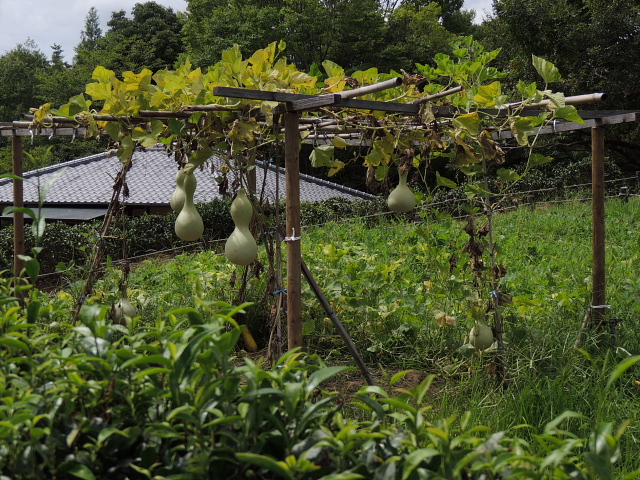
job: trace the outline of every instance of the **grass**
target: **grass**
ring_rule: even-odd
[[[497,430],[527,424],[537,431],[567,409],[584,415],[569,420],[572,432],[587,433],[602,419],[619,424],[631,420],[621,444],[620,473],[635,468],[635,454],[640,446],[640,373],[632,369],[610,390],[604,389],[609,372],[627,353],[639,354],[640,272],[640,200],[633,197],[629,203],[611,199],[607,203],[607,288],[608,318],[623,319],[614,335],[606,334],[605,341],[613,346],[605,354],[595,348],[596,338],[587,338],[580,351],[573,348],[591,298],[591,206],[578,202],[511,211],[494,217],[498,259],[508,271],[499,288],[511,295],[513,302],[504,308],[507,378],[505,388],[495,388],[495,353],[469,355],[458,350],[474,321],[467,314],[470,303],[486,301],[488,285],[474,286],[468,256],[462,250],[468,239],[460,220],[426,220],[418,225],[384,217],[378,218],[373,229],[369,220],[350,220],[307,229],[303,233],[303,256],[367,362],[374,370],[391,372],[412,369],[437,376],[430,398],[437,414],[446,416],[470,411],[476,420]],[[241,273],[231,282],[234,269],[224,258],[209,251],[166,259],[148,260],[134,267],[129,278],[130,298],[146,322],[151,322],[170,308],[192,305],[194,294],[206,300],[234,301],[240,291]],[[304,349],[321,355],[331,364],[351,364],[351,358],[306,284],[303,288]],[[246,321],[264,348],[269,332],[268,306],[261,304],[268,277],[248,277],[247,301],[256,302],[247,312]],[[114,302],[121,273],[111,269],[97,285],[96,302]],[[457,319],[457,324],[439,326],[436,319],[440,312]],[[521,428],[522,436],[530,441],[529,427]]]

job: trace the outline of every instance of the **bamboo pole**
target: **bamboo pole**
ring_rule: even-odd
[[[287,257],[287,315],[288,337],[288,350],[302,346],[302,314],[301,291],[301,254],[300,231],[300,178],[299,155],[300,144],[299,121],[300,114],[296,112],[288,112],[284,114],[285,136],[285,172],[286,194],[286,227]]]
[[[399,86],[403,83],[403,79],[400,77],[395,77],[385,81],[370,85],[351,90],[347,90],[337,93],[340,97],[344,99],[353,98],[376,92],[382,91]]]
[[[24,214],[21,212],[13,212],[14,238],[14,278],[18,279],[24,267],[24,261],[19,257],[25,253],[24,224]],[[13,174],[21,178],[24,172],[23,167],[23,150],[22,137],[12,136],[12,158]],[[13,207],[20,208],[24,207],[23,196],[23,181],[20,179],[13,179]]]
[[[593,298],[592,302],[594,325],[601,330],[605,321],[606,284],[605,273],[605,194],[604,171],[604,126],[592,127],[592,184],[593,248]]]
[[[420,104],[424,103],[450,95],[460,92],[464,89],[461,85],[450,89],[446,90],[414,100],[412,103],[415,104]]]

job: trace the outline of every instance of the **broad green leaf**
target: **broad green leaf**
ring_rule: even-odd
[[[134,380],[144,377],[162,375],[171,372],[171,369],[159,367],[150,367],[139,372],[135,375],[133,377]]]
[[[93,100],[106,100],[111,98],[112,92],[112,88],[110,84],[108,84],[97,82],[86,84],[85,93],[91,96]]]
[[[2,336],[0,339],[0,345],[3,345],[11,349],[21,350],[24,354],[29,355],[30,353],[30,349],[27,344],[17,339],[7,336]]]
[[[174,118],[170,118],[168,123],[168,127],[170,132],[175,135],[180,135],[182,132],[185,126],[184,122]]]
[[[405,460],[403,469],[402,480],[408,480],[411,475],[414,471],[424,460],[442,454],[439,450],[431,448],[420,448],[422,449],[415,450],[408,455]]]
[[[324,167],[332,167],[335,159],[334,160],[335,147],[332,145],[320,145],[322,146],[315,147],[309,158],[313,167],[317,168]]]
[[[322,65],[327,73],[327,77],[344,77],[345,74],[344,69],[334,62],[329,60],[325,60]]]
[[[326,367],[316,371],[309,377],[309,381],[305,388],[306,392],[310,393],[317,388],[319,384],[332,377],[344,371],[353,369],[352,367],[340,366],[335,366],[333,367]]]
[[[96,480],[96,478],[92,472],[87,466],[77,463],[70,468],[69,468],[68,472],[76,477],[80,478],[84,480]]]
[[[292,480],[295,478],[284,462],[279,462],[269,457],[262,455],[251,453],[236,453],[235,456],[238,461],[257,465],[264,468],[281,477]]]
[[[356,397],[375,412],[378,418],[378,420],[383,421],[386,415],[384,408],[379,402],[372,398],[366,395],[362,394],[356,394]]]
[[[581,124],[585,124],[585,122],[580,116],[576,107],[572,105],[569,105],[564,107],[556,109],[554,113],[554,117],[561,118],[565,120]]]
[[[545,120],[540,117],[522,117],[518,116],[510,119],[510,124],[511,130],[520,145],[528,145],[528,134],[535,132],[535,128]]]
[[[539,75],[541,76],[546,83],[551,83],[559,81],[563,77],[561,77],[560,73],[553,63],[552,63],[534,55],[532,55],[532,62]]]
[[[389,168],[389,166],[385,165],[379,165],[378,167],[377,165],[375,172],[375,176],[376,180],[380,182],[384,180],[388,174]]]
[[[115,72],[106,68],[102,66],[97,66],[94,70],[92,74],[92,79],[96,80],[102,83],[110,83],[115,76]]]
[[[461,115],[454,117],[453,124],[456,129],[460,129],[466,131],[472,135],[476,135],[479,133],[480,125],[480,118],[479,113],[475,112],[467,114]]]
[[[608,388],[621,376],[630,368],[637,363],[640,362],[640,355],[637,355],[626,358],[618,364],[610,375],[606,387]]]
[[[332,144],[337,148],[343,149],[347,147],[348,146],[347,142],[343,138],[336,136],[332,139]]]
[[[450,188],[457,188],[457,184],[453,181],[445,177],[441,176],[439,172],[436,172],[437,184],[438,186],[442,186]]]
[[[25,262],[25,269],[30,278],[32,285],[36,283],[39,275],[40,269],[40,264],[38,260],[33,257]]]
[[[478,88],[478,92],[474,97],[474,102],[482,107],[492,107],[496,105],[496,99],[501,96],[501,84],[498,80],[488,85],[484,85]]]
[[[11,213],[21,213],[28,216],[33,220],[37,219],[37,214],[31,209],[27,207],[15,207],[9,206],[11,207],[6,207],[3,211],[3,215],[7,215]]]
[[[521,179],[521,177],[515,170],[503,168],[500,168],[497,172],[498,177],[502,181],[516,181]]]
[[[133,140],[140,142],[141,145],[147,148],[151,148],[155,146],[158,140],[158,136],[163,132],[164,126],[163,122],[159,120],[154,120],[150,122],[149,130],[141,127],[136,127],[133,129],[132,136]]]
[[[529,165],[533,167],[534,166],[538,166],[552,161],[554,157],[548,157],[543,155],[539,153],[532,153],[529,159]]]

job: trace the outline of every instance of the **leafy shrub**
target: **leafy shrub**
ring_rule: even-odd
[[[380,387],[364,387],[354,396],[357,421],[345,416],[342,407],[350,399],[320,389],[321,385],[348,367],[326,366],[319,358],[291,350],[266,370],[248,358],[241,362],[232,355],[241,330],[232,317],[242,310],[223,303],[201,303],[199,308],[176,309],[150,327],[140,328],[135,319],[124,326],[109,323],[105,307],[96,304],[82,308],[80,325],[67,325],[65,313],[54,305],[33,301],[24,310],[17,308],[7,281],[0,285],[0,394],[4,400],[0,413],[0,470],[5,478],[58,479],[133,479],[154,478],[207,479],[211,478],[302,479],[388,478],[392,479],[545,478],[611,478],[611,468],[617,456],[618,435],[614,435],[611,424],[601,424],[589,439],[579,438],[566,431],[566,420],[583,417],[568,411],[549,423],[531,444],[508,432],[492,432],[486,427],[474,424],[470,414],[441,419],[435,418],[427,401],[432,377],[392,398]],[[393,376],[392,385],[403,377],[405,372]]]

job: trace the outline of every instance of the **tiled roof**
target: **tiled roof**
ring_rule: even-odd
[[[38,204],[38,183],[43,184],[52,175],[64,168],[67,168],[50,190],[46,198],[46,206],[78,204],[87,206],[94,205],[105,205],[109,203],[112,195],[114,179],[120,168],[119,158],[101,153],[25,173],[23,177],[29,181],[24,183],[24,204]],[[131,169],[127,174],[127,183],[130,195],[125,202],[130,205],[159,206],[168,205],[175,186],[175,175],[177,168],[176,162],[159,148],[135,152]],[[316,202],[335,197],[340,197],[350,200],[375,198],[372,195],[306,175],[301,175],[300,195],[301,201]],[[218,174],[222,159],[213,157],[203,170],[197,169],[195,173],[198,183],[194,198],[194,202],[204,202],[220,196],[215,178]],[[262,185],[266,170],[266,182],[265,186],[268,197],[274,200],[276,189],[276,170],[274,166],[260,163],[256,166],[258,190]],[[13,204],[12,180],[0,178],[0,204]],[[285,180],[284,169],[280,169],[279,177],[280,198],[285,199]]]

